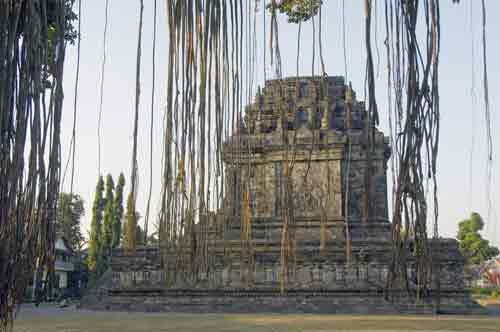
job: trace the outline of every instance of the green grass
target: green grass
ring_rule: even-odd
[[[218,332],[231,331],[254,332],[300,332],[347,331],[444,331],[500,331],[500,317],[454,316],[367,316],[341,315],[290,315],[268,314],[263,315],[251,314],[177,314],[173,313],[157,314],[99,312],[75,311],[71,310],[62,313],[52,314],[40,314],[34,313],[22,314],[15,323],[14,332],[82,332],[86,331],[107,332],[138,332],[165,331],[180,332],[184,331],[201,332]]]
[[[499,294],[500,294],[500,288],[496,287],[487,287],[485,288],[475,287],[471,289],[472,294],[474,295],[489,296],[493,296],[493,297]]]

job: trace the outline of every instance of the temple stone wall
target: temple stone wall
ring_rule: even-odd
[[[236,246],[229,254],[227,261],[214,259],[209,270],[200,270],[195,280],[184,280],[183,273],[175,270],[162,268],[160,262],[160,253],[158,248],[141,248],[132,256],[119,250],[115,251],[111,264],[113,273],[113,289],[145,288],[182,289],[187,288],[207,288],[216,290],[239,289],[257,289],[276,290],[280,289],[281,271],[279,248],[255,247],[255,263],[249,266]],[[358,244],[353,249],[352,262],[345,262],[345,247],[332,245],[322,253],[316,250],[314,245],[301,249],[296,256],[297,263],[290,276],[289,290],[383,290],[387,280],[390,258],[390,249],[388,245],[383,243],[371,243],[372,251],[365,250],[363,245]],[[460,255],[457,242],[453,240],[439,241],[435,247],[434,263],[440,266],[439,280],[441,290],[460,291],[464,289],[463,274],[463,260]],[[408,267],[410,286],[414,286],[415,272],[410,261]],[[429,280],[430,284],[435,288],[435,280]]]
[[[403,290],[391,293],[393,298],[390,302],[385,298],[384,287],[388,273],[387,256],[389,252],[382,243],[371,253],[366,253],[359,248],[354,248],[356,261],[348,264],[343,260],[345,256],[336,248],[331,248],[330,254],[325,256],[319,255],[309,257],[313,252],[303,252],[298,256],[299,264],[293,275],[290,288],[283,295],[279,289],[280,267],[278,263],[279,255],[274,250],[256,255],[258,262],[252,271],[245,265],[235,261],[227,265],[214,261],[213,268],[210,273],[200,272],[197,280],[185,281],[174,286],[170,283],[176,278],[160,267],[160,257],[158,249],[145,247],[138,249],[135,255],[128,255],[119,250],[115,252],[112,262],[112,275],[107,287],[107,295],[87,306],[94,309],[115,310],[207,312],[285,312],[338,313],[379,313],[383,314],[396,313],[434,313],[436,309],[433,294],[422,301],[416,302]],[[456,241],[446,240],[439,243],[443,255],[436,255],[436,259],[440,259],[441,272],[440,313],[482,313],[481,308],[472,300],[462,284],[463,263],[459,255]],[[250,272],[254,276],[251,283],[244,281]],[[452,257],[444,257],[444,253],[451,253]],[[411,275],[413,271],[410,267],[407,274]]]

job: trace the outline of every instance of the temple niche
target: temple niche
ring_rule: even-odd
[[[391,294],[397,294],[396,300],[390,301],[384,296],[393,249],[388,211],[387,182],[387,163],[390,156],[389,140],[379,129],[371,127],[365,105],[342,77],[296,77],[287,79],[267,81],[245,113],[237,132],[224,142],[222,152],[225,172],[223,205],[220,210],[211,212],[199,222],[196,229],[208,229],[208,233],[198,234],[199,242],[206,246],[199,256],[189,252],[163,251],[156,247],[139,248],[134,256],[117,249],[113,255],[108,283],[101,283],[97,297],[88,296],[84,307],[119,310],[257,312],[332,312],[361,313],[433,312],[436,308],[432,291],[439,287],[440,311],[469,313],[474,305],[463,285],[463,260],[456,240],[444,239],[429,242],[435,264],[439,264],[439,278],[429,280],[431,295],[426,301],[417,303],[406,294],[415,287],[415,272],[409,248],[408,284]],[[291,208],[294,252],[287,274],[286,292],[283,288],[282,249],[283,223],[285,208]],[[189,267],[197,272],[192,278],[179,268],[180,262],[188,257],[194,260]],[[243,226],[243,211],[249,211],[249,222]],[[247,234],[243,236],[244,227],[249,227]],[[286,195],[286,183],[291,196]],[[287,204],[284,197],[292,197]]]

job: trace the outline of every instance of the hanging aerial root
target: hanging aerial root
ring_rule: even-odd
[[[388,84],[394,91],[395,101],[391,100],[391,127],[394,159],[393,168],[397,175],[395,179],[392,231],[393,253],[387,283],[387,290],[406,289],[415,294],[417,299],[424,297],[430,289],[439,289],[439,285],[432,284],[433,274],[440,269],[433,269],[431,262],[437,263],[437,253],[432,254],[427,228],[428,211],[426,183],[430,182],[433,189],[432,194],[434,210],[434,239],[438,238],[438,226],[437,181],[436,176],[439,133],[439,87],[438,82],[440,23],[439,1],[427,0],[420,5],[416,2],[408,2],[404,4],[395,0],[385,0],[386,28],[386,48],[390,73]],[[419,41],[417,32],[419,23],[423,23],[427,38],[424,49]]]
[[[73,42],[78,34],[72,29],[76,16],[72,11],[73,1],[40,2],[32,1],[0,1],[0,277],[0,331],[12,330],[15,306],[24,301],[26,287],[35,279],[33,299],[39,301],[43,293],[47,294],[54,284],[55,226],[56,207],[59,194],[61,163],[61,143],[60,138],[63,98],[63,70],[67,42]],[[46,287],[41,288],[43,271]]]
[[[246,265],[248,272],[246,277],[245,275],[245,281],[250,282],[251,275],[253,275],[253,258],[254,250],[253,252],[252,233],[251,213],[250,204],[250,193],[248,188],[242,188],[242,203],[240,215],[241,221],[240,228],[242,252],[241,259],[242,261],[240,262],[242,266]]]
[[[225,168],[222,163],[224,140],[231,136],[240,125],[244,92],[244,78],[243,57],[252,52],[245,49],[244,36],[249,36],[250,23],[244,11],[248,4],[238,0],[218,1],[166,0],[168,35],[167,101],[165,109],[165,128],[162,171],[163,169],[161,208],[159,224],[162,247],[162,257],[173,259],[187,271],[191,280],[197,279],[195,264],[200,270],[208,270],[209,212],[213,209],[224,209],[223,197],[226,186],[224,179]],[[231,213],[224,220],[234,217]],[[230,226],[224,222],[223,229]],[[236,155],[236,150],[230,153]]]

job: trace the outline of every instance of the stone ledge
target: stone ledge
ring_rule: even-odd
[[[84,308],[90,309],[120,311],[167,312],[240,313],[315,313],[338,314],[424,314],[445,313],[476,314],[487,313],[480,306],[469,298],[467,292],[441,292],[441,305],[438,312],[435,302],[436,298],[432,296],[424,302],[409,301],[406,292],[402,292],[391,301],[386,300],[383,291],[364,290],[350,291],[345,290],[331,291],[320,290],[314,291],[289,290],[284,296],[278,291],[246,290],[216,291],[170,290],[150,289],[144,290],[109,291],[107,296],[100,301],[88,302],[93,304]]]

